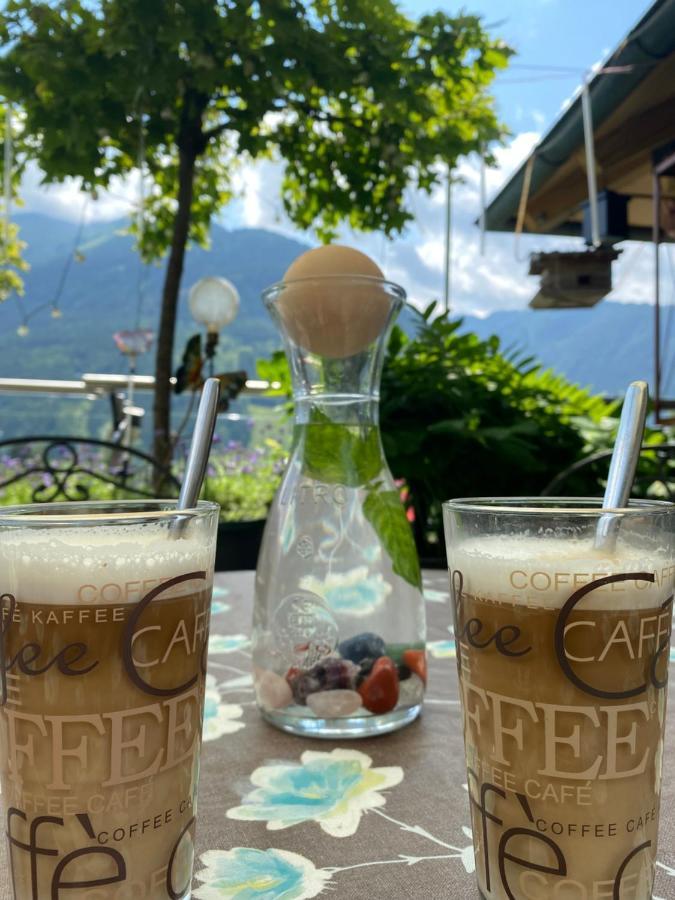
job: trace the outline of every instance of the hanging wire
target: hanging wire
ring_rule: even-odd
[[[514,78],[499,78],[495,80],[495,85],[499,86],[511,84],[515,84],[538,83],[544,81],[568,80],[578,77],[577,73],[570,73],[563,74],[561,73],[543,74],[536,76],[526,76]]]
[[[26,310],[23,298],[17,295],[16,299],[22,321],[16,333],[24,338],[29,332],[28,323],[46,309],[51,308],[52,318],[59,319],[63,316],[63,312],[59,306],[72,264],[76,258],[78,249],[81,243],[85,225],[87,210],[91,199],[88,195],[83,202],[72,251],[66,257],[56,290],[52,299],[42,303],[30,310]]]
[[[585,67],[548,64],[509,63],[509,71],[518,70],[525,72],[539,73],[531,75],[526,74],[513,78],[497,76],[499,85],[504,84],[534,83],[543,80],[558,80],[575,76],[585,78],[588,71]],[[591,72],[591,77],[597,74],[630,74],[636,71],[652,68],[658,64],[659,60],[613,65],[609,60],[607,65],[600,66]]]
[[[137,299],[135,320],[134,327],[136,331],[140,328],[147,278],[147,268],[142,255],[142,245],[144,237],[145,217],[145,204],[144,181],[146,147],[142,105],[143,87],[139,87],[135,101],[137,112],[139,127],[137,166],[139,174],[139,183],[137,203],[137,227],[139,250],[139,265],[137,285]]]
[[[3,189],[4,206],[3,211],[3,254],[5,265],[9,264],[10,243],[11,235],[12,189],[12,173],[14,162],[12,107],[8,101],[6,108],[5,117],[4,152]],[[17,331],[20,337],[29,334],[25,309],[21,295],[15,291],[13,297],[19,313],[20,321]]]
[[[51,306],[52,310],[52,317],[59,318],[62,312],[59,306],[63,292],[72,264],[76,257],[81,242],[86,221],[86,215],[90,198],[87,194],[84,200],[76,233],[72,252],[67,256],[56,291],[52,301],[43,305],[30,313],[29,318],[34,317],[41,309]]]
[[[450,164],[448,164],[446,178],[445,215],[444,244],[444,309],[447,314],[450,309],[451,285],[452,271],[452,249],[451,245],[452,239],[452,170]]]
[[[19,313],[20,324],[16,332],[21,336],[26,336],[29,332],[28,322],[45,309],[51,307],[53,318],[60,318],[62,314],[59,305],[70,269],[82,237],[88,203],[90,198],[86,197],[83,204],[73,249],[66,259],[54,297],[49,301],[38,306],[28,312],[23,297],[15,292],[14,299]],[[12,172],[14,163],[13,152],[13,128],[11,103],[6,108],[5,131],[3,185],[4,202],[3,219],[3,233],[4,255],[7,260],[9,253],[11,222],[12,194]]]
[[[63,313],[59,306],[72,264],[76,257],[81,242],[86,221],[86,212],[91,198],[87,195],[83,203],[72,249],[66,258],[53,299],[41,304],[27,312],[22,298],[17,297],[20,306],[21,322],[17,333],[21,336],[26,336],[29,332],[28,323],[46,309],[51,308],[53,318],[57,319],[62,317]]]
[[[585,71],[582,67],[541,64],[515,63],[509,63],[509,69],[531,70],[536,71],[564,73],[579,75]]]

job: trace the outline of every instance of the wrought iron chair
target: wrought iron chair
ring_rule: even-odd
[[[658,445],[650,444],[642,444],[632,496],[639,498],[650,497],[656,499],[675,500],[675,443],[667,442]],[[587,486],[592,478],[598,486],[603,485],[606,478],[612,450],[604,450],[588,456],[578,461],[561,472],[541,491],[541,496],[564,496],[578,493],[579,488],[575,487],[575,483],[582,486],[582,492],[589,491]]]
[[[149,498],[156,496],[153,487],[153,475],[158,472],[170,492],[178,496],[180,485],[176,477],[147,454],[139,450],[108,441],[79,437],[31,436],[0,441],[0,503],[6,502],[7,489],[14,485],[26,483],[25,502],[80,501],[94,499]]]

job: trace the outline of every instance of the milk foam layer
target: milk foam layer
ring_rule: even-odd
[[[124,526],[49,528],[29,528],[16,533],[6,532],[0,534],[0,593],[11,593],[21,603],[58,604],[64,605],[81,603],[102,605],[136,603],[150,590],[169,579],[196,571],[212,572],[215,546],[206,529],[197,522],[188,527],[180,538],[174,540],[169,535],[167,522],[146,525]]]
[[[451,544],[448,548],[449,571],[459,570],[463,577],[462,591],[478,597],[501,602],[548,608],[560,608],[575,591],[587,584],[610,575],[625,573],[652,573],[655,579],[653,583],[642,580],[621,581],[595,589],[579,602],[577,609],[600,610],[646,609],[659,606],[673,594],[675,565],[672,552],[665,546],[643,550],[619,541],[615,553],[596,551],[588,539],[563,539],[544,536],[528,537],[485,536]]]

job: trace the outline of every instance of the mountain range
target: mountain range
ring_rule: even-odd
[[[465,316],[463,327],[483,338],[495,334],[500,337],[503,348],[516,349],[533,356],[545,366],[564,374],[569,380],[611,397],[621,395],[630,381],[642,379],[652,382],[654,367],[653,338],[653,309],[649,304],[609,302],[605,301],[590,309],[533,310],[529,309],[497,311],[484,318]],[[675,355],[666,356],[664,367],[664,385],[672,390],[675,385]],[[675,309],[670,305],[664,311],[665,326],[662,331],[666,345]]]
[[[123,222],[90,223],[80,232],[78,224],[25,213],[17,217],[30,268],[25,277],[24,309],[29,312],[46,307],[29,320],[29,333],[22,338],[16,334],[21,318],[15,298],[0,306],[0,377],[73,379],[87,372],[126,372],[126,366],[113,341],[113,332],[136,326],[156,328],[164,266],[141,266]],[[621,393],[630,380],[652,377],[653,355],[651,341],[652,311],[648,304],[603,302],[591,310],[503,310],[485,317],[465,316],[463,326],[483,337],[497,333],[505,347],[530,355],[574,381],[611,396]],[[222,334],[216,361],[216,369],[245,369],[253,376],[256,360],[280,346],[278,335],[259,298],[263,288],[280,279],[290,263],[308,245],[277,233],[260,229],[227,230],[217,225],[212,228],[210,249],[192,247],[187,255],[177,323],[176,366],[187,338],[198,330],[189,313],[186,293],[196,280],[208,275],[224,275],[236,285],[241,297],[240,314]],[[106,404],[64,398],[46,403],[44,396],[3,396],[0,408],[0,438],[39,432],[99,433],[109,417]],[[152,372],[152,352],[139,360],[138,372]],[[48,306],[58,297],[63,318],[51,318]],[[665,312],[667,334],[671,308]],[[143,405],[150,406],[149,395],[143,395]],[[412,316],[403,319],[409,328]]]

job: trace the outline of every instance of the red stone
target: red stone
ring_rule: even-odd
[[[428,673],[427,664],[426,651],[409,649],[403,653],[403,663],[412,671],[419,675],[426,686]]]
[[[292,684],[293,680],[297,678],[301,673],[301,669],[297,667],[290,667],[285,676],[286,680],[289,684]]]
[[[364,707],[375,714],[383,714],[393,710],[398,701],[399,691],[399,683],[396,665],[389,657],[380,657],[375,663],[368,677],[363,681],[358,689]]]

